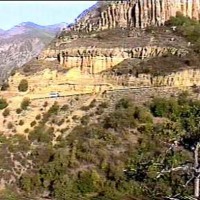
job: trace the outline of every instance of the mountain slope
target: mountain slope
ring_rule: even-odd
[[[46,45],[50,43],[55,36],[62,28],[66,26],[64,23],[46,26],[42,26],[35,24],[31,22],[24,22],[6,31],[0,31],[0,61],[1,59],[0,66],[0,80],[5,79],[8,75],[14,68],[18,68],[33,58],[37,56]]]
[[[4,33],[4,30],[2,29],[0,29],[0,34]]]
[[[109,7],[106,2],[102,2],[103,6],[97,7],[91,7],[79,16],[80,20],[72,27],[66,29],[52,41],[37,59],[33,59],[18,70],[16,74],[10,77],[7,86],[2,87],[0,103],[0,139],[1,143],[0,148],[1,161],[0,166],[0,188],[6,188],[5,195],[0,192],[0,199],[42,200],[136,200],[189,199],[188,195],[192,195],[193,191],[192,181],[186,186],[194,175],[193,158],[199,148],[200,88],[200,58],[196,51],[195,45],[188,43],[187,37],[193,39],[191,43],[200,42],[200,25],[187,17],[180,15],[168,21],[168,26],[155,27],[155,25],[142,29],[135,22],[136,17],[132,16],[132,22],[131,27],[126,26],[126,20],[122,28],[125,11],[130,14],[131,2],[136,4],[130,16],[137,14],[135,11],[141,10],[141,4],[137,7],[137,3],[151,2],[155,7],[165,0],[156,1],[132,0],[117,2]],[[54,26],[44,27],[28,22],[14,28],[10,33],[18,37],[25,36],[19,43],[39,37],[45,39],[49,34],[48,29],[54,29]],[[120,7],[118,18],[113,19],[110,11],[116,12],[115,7]],[[31,42],[22,46],[28,47],[22,52],[31,51]],[[149,14],[159,13],[151,7]],[[104,22],[95,29],[95,22],[100,22]],[[167,0],[168,4],[177,0]],[[186,198],[177,197],[177,193]],[[137,12],[142,17],[143,12]],[[172,4],[169,9],[174,9]],[[172,30],[175,25],[177,30]],[[149,21],[153,16],[149,15]],[[14,46],[13,51],[18,48]]]

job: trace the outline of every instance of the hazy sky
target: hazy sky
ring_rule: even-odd
[[[63,22],[73,22],[74,19],[83,11],[93,5],[97,1],[0,1],[0,28],[6,30],[20,23],[29,21],[41,25],[49,25],[58,23]]]

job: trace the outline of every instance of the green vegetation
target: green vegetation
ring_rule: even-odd
[[[31,128],[32,127],[36,125],[36,121],[32,121],[30,124]]]
[[[4,109],[4,110],[2,114],[5,118],[6,117],[10,115],[10,110],[11,109],[8,108]]]
[[[0,192],[0,199],[5,200],[20,200],[18,199],[22,200],[22,198],[18,193],[17,195],[17,190],[16,192],[15,188],[9,188],[5,189]]]
[[[48,111],[48,114],[53,115],[51,114],[55,115],[59,113],[58,112],[60,108],[57,102],[55,102],[50,108]]]
[[[1,110],[7,107],[8,105],[7,101],[5,99],[1,98],[0,99],[0,110]]]
[[[17,108],[16,111],[17,114],[19,114],[23,111],[22,110],[21,108]]]
[[[92,116],[86,115],[80,119],[82,125],[75,127],[69,135],[64,136],[65,131],[69,128],[61,129],[63,134],[58,137],[54,146],[52,142],[55,138],[54,129],[47,124],[53,120],[61,124],[63,123],[63,118],[57,118],[62,110],[56,102],[46,113],[39,117],[37,122],[30,131],[27,128],[28,138],[18,136],[7,138],[0,135],[0,142],[6,145],[0,147],[0,156],[3,155],[0,164],[1,168],[10,170],[14,167],[9,153],[13,151],[14,159],[25,165],[31,159],[32,166],[23,174],[17,180],[15,187],[19,189],[21,196],[16,196],[17,199],[22,200],[25,195],[28,198],[39,197],[45,193],[51,198],[57,200],[110,200],[143,199],[162,199],[166,196],[172,196],[176,194],[189,195],[193,194],[193,186],[192,182],[186,187],[183,185],[192,177],[184,171],[178,171],[170,173],[164,173],[160,176],[158,176],[162,170],[166,170],[180,166],[193,161],[193,153],[189,148],[191,144],[191,139],[195,139],[199,138],[200,101],[190,99],[188,93],[183,93],[177,98],[172,97],[168,99],[160,98],[155,98],[143,106],[139,106],[133,103],[132,99],[123,98],[116,103],[114,109],[111,113],[99,116],[98,122],[92,120]],[[169,151],[169,148],[175,141],[179,141],[178,147]],[[15,152],[30,152],[28,156],[21,157]],[[101,104],[97,107],[104,108],[109,108],[109,104]],[[9,152],[4,150],[9,144]],[[15,195],[19,195],[17,191]]]
[[[194,45],[194,50],[199,53],[200,51],[200,25],[198,21],[194,19],[190,19],[189,17],[185,16],[184,16],[180,13],[178,11],[176,17],[171,17],[167,24],[173,26],[177,26],[177,28],[178,34],[179,34],[185,37],[188,41],[193,43]]]
[[[30,104],[30,99],[28,98],[24,98],[22,102],[21,103],[21,109],[23,110],[27,110],[27,109]]]
[[[22,120],[20,120],[19,123],[20,126],[24,125],[24,121]]]
[[[61,107],[61,111],[68,111],[69,110],[69,106],[70,105],[66,104]]]
[[[88,115],[86,115],[82,117],[81,120],[81,124],[83,125],[87,125],[88,124],[90,119]]]
[[[35,119],[38,120],[42,119],[41,118],[41,115],[39,114],[38,114]]]
[[[23,131],[26,133],[30,132],[29,131],[29,129],[27,128]]]
[[[18,86],[18,90],[21,92],[26,92],[28,89],[28,81],[26,79],[22,79],[19,84]]]
[[[116,75],[131,74],[137,77],[142,73],[146,74],[150,74],[154,76],[160,76],[158,75],[164,76],[174,72],[180,71],[184,69],[200,69],[200,55],[199,57],[200,49],[200,25],[199,21],[190,18],[181,14],[178,11],[176,17],[171,17],[170,19],[166,24],[170,30],[174,26],[176,27],[172,34],[178,35],[180,39],[188,41],[188,46],[184,48],[189,48],[189,54],[180,56],[174,55],[167,55],[159,57],[155,57],[150,59],[146,59],[137,63],[134,59],[128,58],[116,65],[114,71]],[[154,28],[159,30],[159,28],[149,27],[145,30],[148,32],[153,32]],[[176,43],[176,36],[175,38],[174,46]]]
[[[8,129],[12,129],[13,127],[13,126],[12,122],[8,122],[7,127]]]

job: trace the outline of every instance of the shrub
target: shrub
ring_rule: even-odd
[[[32,127],[36,125],[36,121],[32,121],[30,125]]]
[[[188,97],[189,95],[188,91],[185,91],[181,93],[178,97],[178,102],[181,106],[182,105],[188,102]]]
[[[178,26],[182,26],[187,24],[191,24],[192,20],[188,17],[184,16],[182,13],[178,12],[176,13],[176,17],[171,17],[169,21],[165,24],[169,25]]]
[[[55,102],[50,108],[48,111],[49,114],[57,115],[59,110],[59,106],[57,102]]]
[[[41,115],[39,113],[36,117],[36,120],[40,120],[41,119]]]
[[[103,107],[98,107],[95,113],[95,114],[99,115],[103,114],[104,110]]]
[[[78,120],[80,118],[76,115],[75,115],[71,118],[74,120]]]
[[[96,99],[93,99],[89,106],[91,108],[95,107],[96,103]]]
[[[177,30],[179,34],[185,37],[186,39],[194,44],[193,47],[193,48],[195,52],[199,52],[200,50],[200,25],[197,20],[191,19],[187,16],[183,16],[183,14],[179,12],[177,12],[176,17],[171,17],[169,21],[165,24],[172,26],[177,26]]]
[[[138,120],[139,122],[144,123],[148,123],[148,122],[152,123],[153,121],[151,114],[143,108],[141,107],[136,107],[134,114],[134,118]]]
[[[55,131],[51,128],[47,129],[47,128],[44,124],[40,124],[36,126],[35,126],[33,131],[30,132],[28,136],[29,140],[33,142],[35,141],[40,142],[48,143],[52,141],[53,137],[53,131]]]
[[[59,126],[61,126],[64,122],[66,120],[62,119],[56,124]]]
[[[194,93],[199,94],[200,92],[200,87],[199,87],[195,85],[194,84],[193,88],[192,88]]]
[[[60,130],[61,133],[64,133],[68,130],[70,129],[67,127]],[[61,135],[60,137],[62,137]]]
[[[13,126],[12,122],[8,122],[7,127],[8,129],[12,129],[13,127]]]
[[[3,111],[2,115],[5,117],[6,117],[10,114],[10,110],[11,109],[7,108]]]
[[[154,116],[157,117],[161,117],[166,116],[164,115],[168,112],[169,108],[169,104],[168,101],[164,100],[166,99],[160,98],[155,98],[150,106],[151,111]]]
[[[22,102],[21,103],[21,109],[23,110],[27,110],[27,108],[30,104],[30,99],[28,98],[24,98]]]
[[[17,108],[16,111],[17,114],[19,114],[23,111],[22,110],[21,108]]]
[[[30,132],[29,131],[29,129],[27,128],[23,131],[26,133]]]
[[[8,105],[7,101],[5,99],[1,98],[0,99],[0,110],[1,110],[7,107]]]
[[[117,102],[117,103],[115,107],[117,109],[122,108],[126,109],[133,106],[133,104],[131,100],[132,99],[123,98],[121,99]]]
[[[22,120],[20,120],[19,123],[20,126],[24,125],[24,121]]]
[[[19,84],[18,86],[18,90],[21,92],[24,92],[28,90],[28,81],[26,79],[22,79]]]
[[[108,103],[106,102],[101,102],[103,103],[99,104],[99,107],[104,108],[108,108]]]
[[[66,104],[61,107],[61,111],[67,111],[69,109],[69,105]]]
[[[83,125],[87,125],[88,124],[90,119],[88,115],[86,115],[82,117],[81,120],[81,124]]]
[[[114,112],[109,114],[104,120],[104,128],[109,129],[107,128],[112,128],[116,130],[120,130],[126,128],[135,128],[137,124],[136,120],[134,118],[134,110],[128,109],[120,109]]]
[[[23,197],[19,194],[18,193],[13,187],[6,187],[6,189],[3,189],[0,194],[0,199],[5,200],[16,200],[23,199]]]
[[[5,91],[9,88],[9,84],[7,83],[3,83],[3,85],[1,87],[1,91]]]
[[[80,177],[78,181],[78,188],[80,192],[84,194],[92,192],[96,191],[95,190],[95,184],[94,186],[95,179],[94,181],[92,175],[91,177],[91,172],[87,171],[83,172],[80,175]]]
[[[82,106],[80,109],[84,111],[87,111],[91,108],[88,106]]]
[[[48,106],[48,102],[45,101],[43,105],[43,107],[47,107]]]
[[[47,112],[43,114],[43,116],[42,123],[46,123],[49,119],[50,117],[50,113]]]

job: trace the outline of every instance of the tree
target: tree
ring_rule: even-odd
[[[54,102],[54,104],[49,108],[48,113],[51,115],[57,115],[59,111],[60,107],[58,104],[58,102]]]
[[[24,98],[22,102],[21,103],[21,109],[23,110],[27,110],[27,108],[30,104],[30,99],[28,98]]]
[[[192,195],[199,198],[199,180],[200,172],[198,160],[198,151],[200,140],[200,125],[199,121],[200,113],[200,102],[191,99],[184,93],[179,96],[178,100],[170,98],[171,99],[154,99],[150,107],[152,113],[156,116],[166,117],[169,121],[164,124],[153,126],[149,131],[145,128],[140,127],[139,131],[144,135],[139,141],[138,151],[134,153],[136,155],[133,160],[129,170],[125,171],[127,177],[144,185],[143,188],[148,196],[152,198],[162,196],[167,196],[171,199],[178,195],[182,198],[183,196]]]
[[[22,79],[19,84],[18,89],[20,92],[24,92],[28,90],[28,81],[26,79]]]
[[[7,107],[8,105],[7,101],[5,99],[1,98],[0,99],[0,110],[1,110]]]
[[[10,110],[11,109],[7,108],[3,111],[2,115],[5,117],[6,117],[10,114]]]
[[[6,82],[4,82],[1,87],[1,91],[5,91],[9,88],[9,84]]]

